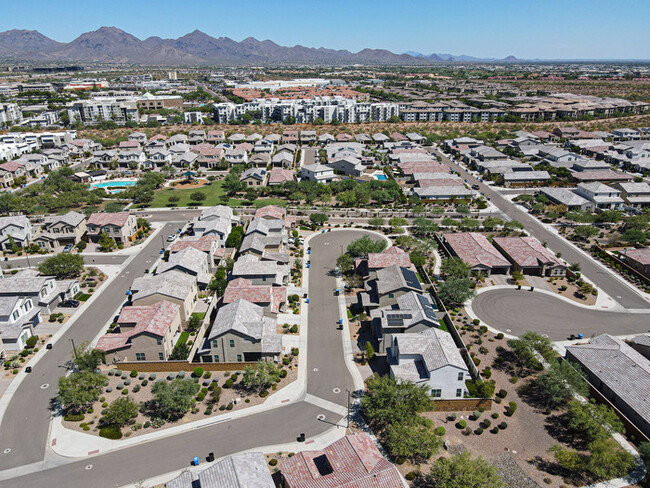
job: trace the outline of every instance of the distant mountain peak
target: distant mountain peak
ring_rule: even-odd
[[[306,47],[299,44],[291,47],[281,46],[270,40],[261,41],[252,36],[238,42],[226,37],[216,38],[197,29],[176,39],[166,39],[155,36],[142,40],[115,26],[102,26],[96,30],[84,33],[69,43],[60,43],[48,38],[37,31],[15,29],[0,33],[0,59],[39,61],[127,63],[157,65],[195,65],[252,63],[269,64],[361,64],[384,65],[415,64],[457,60],[454,55],[425,55],[413,51],[398,55],[386,49],[365,48],[355,53],[345,50]],[[514,56],[509,56],[505,61],[515,61]]]

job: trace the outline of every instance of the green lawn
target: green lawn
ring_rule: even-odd
[[[205,312],[196,312],[191,314],[192,317],[198,317],[202,321],[205,316]]]
[[[449,331],[444,321],[443,320],[439,320],[440,327],[439,325],[440,330],[442,330],[446,332],[450,332]]]
[[[86,301],[91,297],[91,295],[86,293],[80,292],[75,296],[75,298],[76,300],[85,302]]]
[[[186,344],[189,337],[189,332],[185,331],[180,334],[180,335],[176,345],[181,344]]]
[[[167,188],[161,189],[155,192],[153,201],[149,204],[151,208],[170,207],[169,196],[174,195],[180,198],[178,202],[174,202],[176,207],[186,207],[190,205],[209,206],[221,205],[238,206],[242,204],[242,199],[232,198],[224,201],[221,197],[226,194],[222,186],[223,180],[213,182],[200,188],[188,189],[177,189]],[[264,199],[255,199],[254,206],[258,208],[263,206],[270,205],[286,206],[288,202],[279,198],[268,198]],[[206,195],[206,199],[201,202],[192,201],[191,194],[198,191],[202,192]]]

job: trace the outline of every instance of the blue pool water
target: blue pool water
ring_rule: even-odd
[[[375,178],[378,180],[383,181],[387,180],[387,177],[384,175],[375,175]]]
[[[108,181],[96,183],[90,183],[90,190],[101,188],[106,188],[108,193],[116,193],[120,191],[122,187],[134,186],[137,182],[134,180],[127,180],[123,181]],[[116,188],[112,190],[109,188]]]

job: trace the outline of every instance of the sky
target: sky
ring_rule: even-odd
[[[650,0],[644,0],[379,0],[280,1],[274,0],[83,0],[0,0],[0,31],[12,29],[34,29],[57,41],[68,42],[85,32],[104,26],[116,26],[142,39],[151,36],[176,38],[197,29],[215,37],[229,37],[239,42],[249,36],[262,40],[269,39],[281,45],[347,49],[355,52],[365,48],[383,48],[398,53],[407,52],[463,54],[480,57],[501,58],[511,55],[524,59],[650,59]]]

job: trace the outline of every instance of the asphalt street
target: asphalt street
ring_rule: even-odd
[[[334,294],[336,287],[336,277],[331,273],[335,268],[336,260],[352,241],[370,233],[352,231],[338,231],[323,233],[311,239],[308,244],[312,247],[312,254],[304,256],[310,258],[309,296],[310,300],[309,308],[308,363],[308,393],[343,406],[347,405],[347,390],[353,391],[353,382],[345,364],[342,335],[344,331],[338,329],[339,312],[338,299]]]
[[[47,406],[51,397],[55,394],[58,377],[66,373],[65,363],[72,357],[67,343],[70,336],[79,342],[94,337],[122,301],[124,292],[133,279],[143,273],[147,260],[157,256],[160,242],[154,239],[106,290],[104,299],[94,303],[71,329],[36,367],[34,373],[25,380],[11,402],[0,427],[0,470],[33,463],[42,463],[38,472],[0,482],[0,487],[20,486],[26,488],[48,486],[76,488],[120,486],[188,466],[194,456],[205,457],[210,451],[219,457],[259,446],[279,444],[294,441],[301,432],[308,438],[324,432],[341,421],[340,415],[306,402],[293,403],[262,413],[231,421],[221,423],[74,462],[50,454],[47,463],[43,463],[50,415]],[[347,405],[347,389],[352,389],[352,381],[344,362],[341,331],[336,329],[338,314],[338,298],[333,295],[335,279],[329,272],[338,256],[347,243],[361,235],[361,231],[340,231],[320,235],[311,239],[310,294],[308,354],[308,393],[341,405]],[[171,224],[162,229],[165,236],[175,224]],[[40,385],[47,382],[52,385],[46,390],[40,390]],[[1,454],[8,447],[12,449],[9,454]],[[316,418],[321,414],[326,416],[324,421]],[[335,394],[334,388],[342,390]]]
[[[74,325],[57,341],[52,350],[48,351],[35,367],[33,372],[24,379],[8,406],[0,426],[0,451],[10,448],[11,452],[7,454],[0,454],[0,470],[37,462],[43,459],[48,435],[50,411],[48,407],[51,398],[56,395],[56,389],[59,377],[65,375],[67,371],[66,363],[71,359],[72,351],[71,338],[78,345],[85,341],[91,341],[112,317],[118,307],[125,302],[125,292],[136,277],[143,275],[145,270],[158,258],[161,244],[155,237],[120,273],[108,286],[100,291],[101,295],[78,317]],[[162,236],[173,231],[174,225],[167,225],[162,231]],[[47,384],[48,388],[40,388]]]
[[[526,230],[541,242],[546,242],[555,253],[561,253],[563,259],[572,264],[579,263],[581,267],[581,272],[601,289],[624,307],[630,309],[650,309],[650,304],[629,286],[623,283],[600,266],[591,258],[584,255],[555,234],[547,229],[535,219],[512,203],[504,198],[500,194],[481,182],[461,166],[451,161],[442,153],[438,151],[433,152],[442,158],[442,162],[459,173],[470,185],[479,184],[481,192],[490,197],[490,201],[495,205],[507,216],[524,224]]]
[[[570,334],[582,333],[586,338],[606,333],[613,335],[629,335],[650,332],[650,314],[621,312],[582,308],[549,295],[525,290],[503,289],[496,289],[479,294],[472,302],[472,308],[476,316],[486,323],[502,332],[518,336],[529,330],[548,335],[552,341],[568,340]]]

